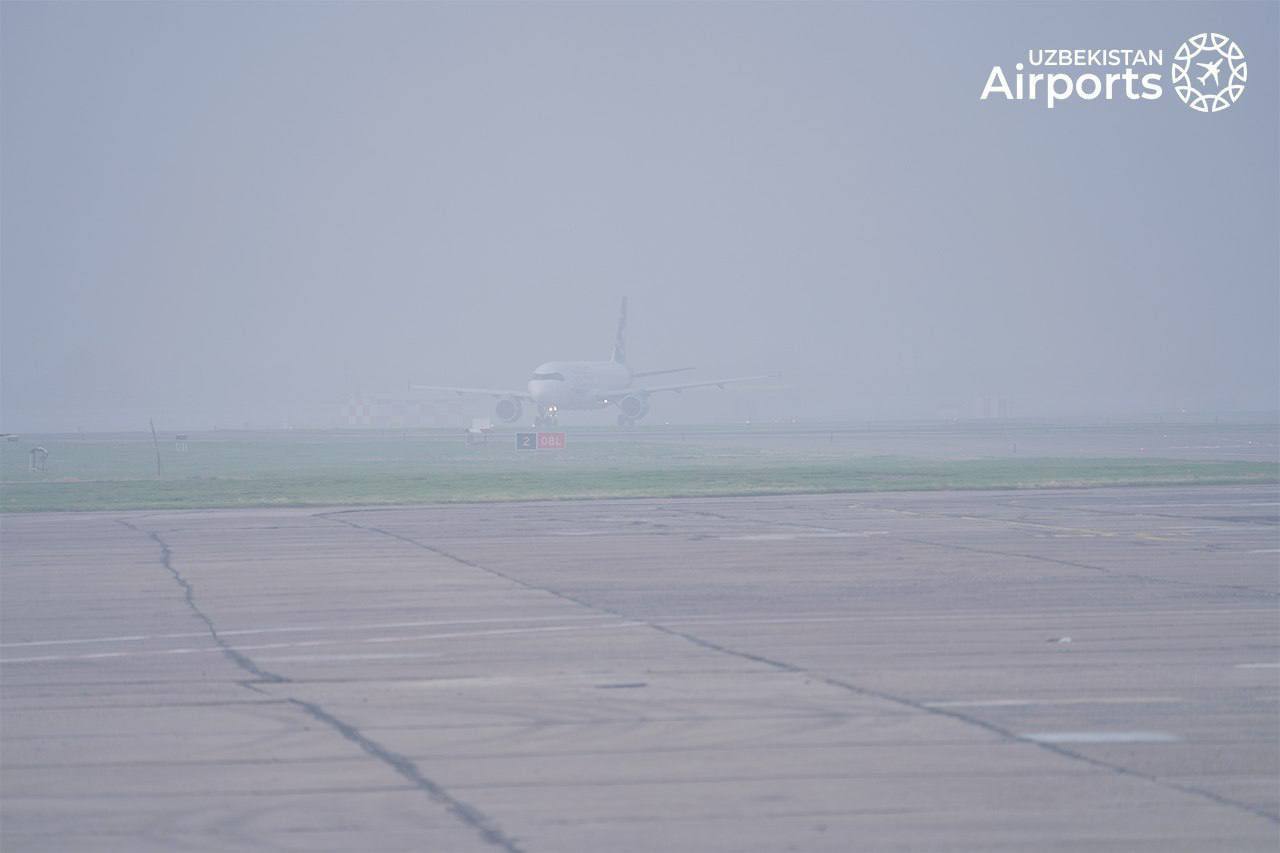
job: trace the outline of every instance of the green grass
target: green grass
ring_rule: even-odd
[[[467,448],[455,433],[375,434],[302,433],[252,436],[194,436],[188,450],[180,453],[171,441],[161,444],[164,477],[156,478],[154,451],[149,441],[137,437],[41,439],[50,452],[48,472],[29,473],[26,454],[31,442],[0,445],[0,511],[18,511],[346,505],[614,497],[653,497],[967,489],[1011,489],[1096,486],[1270,483],[1280,481],[1280,466],[1267,462],[1197,461],[1139,458],[1014,458],[927,459],[864,455],[819,443],[770,445],[712,440],[694,434],[681,438],[592,441],[586,434],[564,451],[517,453],[504,436],[483,447]]]

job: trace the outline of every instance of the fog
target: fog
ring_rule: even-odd
[[[1276,47],[1280,5],[1256,4],[803,4],[591,5],[3,3],[0,210],[4,430],[145,429],[148,417],[170,427],[318,425],[350,395],[399,392],[411,382],[521,388],[534,366],[549,359],[608,358],[619,299],[631,299],[630,359],[640,371],[696,364],[699,378],[777,372],[781,388],[692,391],[656,402],[652,420],[754,418],[920,418],[970,415],[975,398],[1002,397],[1013,416],[1062,417],[1274,411],[1280,403],[1280,288]],[[1248,54],[1249,84],[1239,104],[1216,116],[1188,110],[1169,91],[1160,101],[1033,104],[977,98],[992,64],[1011,64],[1044,46],[1174,48],[1205,29],[1231,34]]]

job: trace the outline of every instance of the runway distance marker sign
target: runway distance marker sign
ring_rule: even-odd
[[[566,434],[563,432],[539,432],[537,435],[537,449],[564,449],[566,445]]]
[[[516,433],[516,450],[524,450],[564,449],[566,445],[566,434],[562,432],[540,432],[536,433]]]

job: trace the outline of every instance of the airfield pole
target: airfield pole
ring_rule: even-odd
[[[161,459],[156,431],[153,419],[149,419],[150,428],[156,459],[157,479],[162,479],[162,474]]]

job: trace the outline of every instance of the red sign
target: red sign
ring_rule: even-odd
[[[566,434],[562,432],[539,432],[537,435],[537,449],[564,449],[566,445]]]

